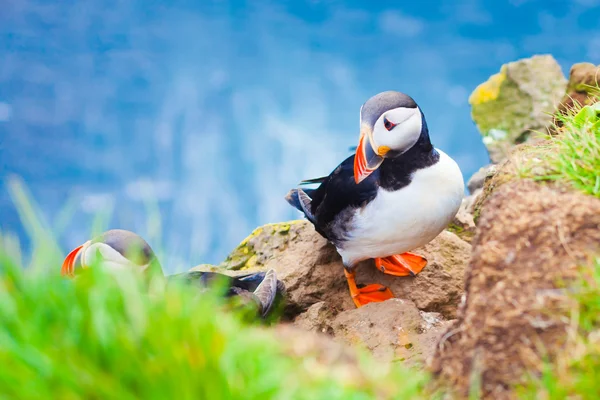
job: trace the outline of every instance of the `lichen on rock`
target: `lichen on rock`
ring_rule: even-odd
[[[483,137],[483,141],[489,152],[492,162],[497,163],[504,159],[507,151],[512,145],[525,142],[532,131],[545,131],[552,120],[551,114],[564,94],[567,82],[559,65],[551,55],[538,55],[527,59],[520,60],[503,65],[500,72],[494,75],[486,82],[478,86],[470,96],[469,101],[472,106],[472,117]]]
[[[267,264],[269,259],[275,256],[285,250],[289,241],[294,239],[298,234],[298,229],[302,229],[300,220],[286,222],[269,224],[257,228],[234,249],[220,266],[223,268],[231,270],[238,270],[258,268]]]

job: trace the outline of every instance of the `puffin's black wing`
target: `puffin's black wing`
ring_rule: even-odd
[[[308,219],[314,224],[316,229],[321,235],[334,242],[343,238],[343,228],[345,216],[341,215],[343,211],[362,206],[375,198],[377,191],[377,182],[379,175],[378,170],[375,171],[359,184],[354,183],[354,154],[343,161],[329,176],[325,177],[318,189],[303,190],[311,199],[310,212],[304,212]],[[292,189],[286,197],[287,201],[301,211],[304,211],[300,201],[299,189]],[[336,219],[340,222],[338,229],[334,229],[332,224]]]

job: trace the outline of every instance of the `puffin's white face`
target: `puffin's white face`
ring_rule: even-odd
[[[384,157],[390,150],[398,154],[402,154],[413,146],[418,140],[421,134],[422,124],[421,114],[419,108],[407,108],[399,107],[386,112],[379,117],[374,126],[371,140],[370,141],[374,152],[380,156]]]
[[[390,91],[381,93],[371,98],[361,107],[360,114],[361,133],[355,156],[354,173],[356,184],[360,183],[383,163],[384,158],[403,154],[415,145],[421,136],[423,125],[421,112],[413,99],[403,93]]]
[[[99,264],[103,267],[111,271],[116,271],[127,269],[144,273],[153,265],[153,257],[148,257],[142,250],[139,243],[132,241],[138,236],[124,231],[110,231],[104,235],[103,240],[91,240],[76,248],[68,255],[63,263],[62,271],[63,275],[68,275],[73,276],[81,269],[89,268],[90,266]]]

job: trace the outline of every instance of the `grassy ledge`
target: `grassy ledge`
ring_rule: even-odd
[[[548,141],[538,148],[533,158],[533,162],[526,165],[521,173],[522,177],[531,177],[537,180],[554,181],[569,184],[582,192],[600,198],[600,97],[598,97],[599,102],[582,107],[577,106],[563,115],[557,115],[558,124],[554,127],[557,134],[546,136]]]

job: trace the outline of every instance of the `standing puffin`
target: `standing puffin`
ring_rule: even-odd
[[[394,296],[389,289],[379,284],[372,284],[358,288],[355,279],[355,267],[363,260],[374,258],[376,267],[386,274],[398,276],[416,276],[425,266],[428,260],[409,251],[424,245],[440,234],[456,215],[464,195],[464,183],[462,173],[454,160],[432,145],[424,115],[412,98],[400,92],[388,91],[377,94],[364,103],[360,111],[360,138],[355,154],[344,160],[329,176],[305,181],[300,183],[321,183],[317,189],[293,189],[285,196],[288,202],[303,213],[319,233],[333,244],[341,256],[351,295],[357,307],[373,302],[383,301]]]
[[[154,252],[147,242],[141,236],[126,230],[114,229],[105,232],[71,251],[64,260],[61,271],[62,276],[74,277],[79,271],[100,262],[106,269],[117,270],[125,268],[138,269],[148,278],[155,276],[163,276],[162,268]],[[266,272],[261,272],[232,277],[213,272],[193,271],[167,276],[167,284],[180,283],[194,285],[201,289],[205,289],[218,279],[227,279],[229,287],[226,296],[236,296],[250,304],[255,303],[258,309],[258,314],[264,318],[269,314],[277,297],[285,295],[285,288],[282,282],[278,281],[274,269]]]

